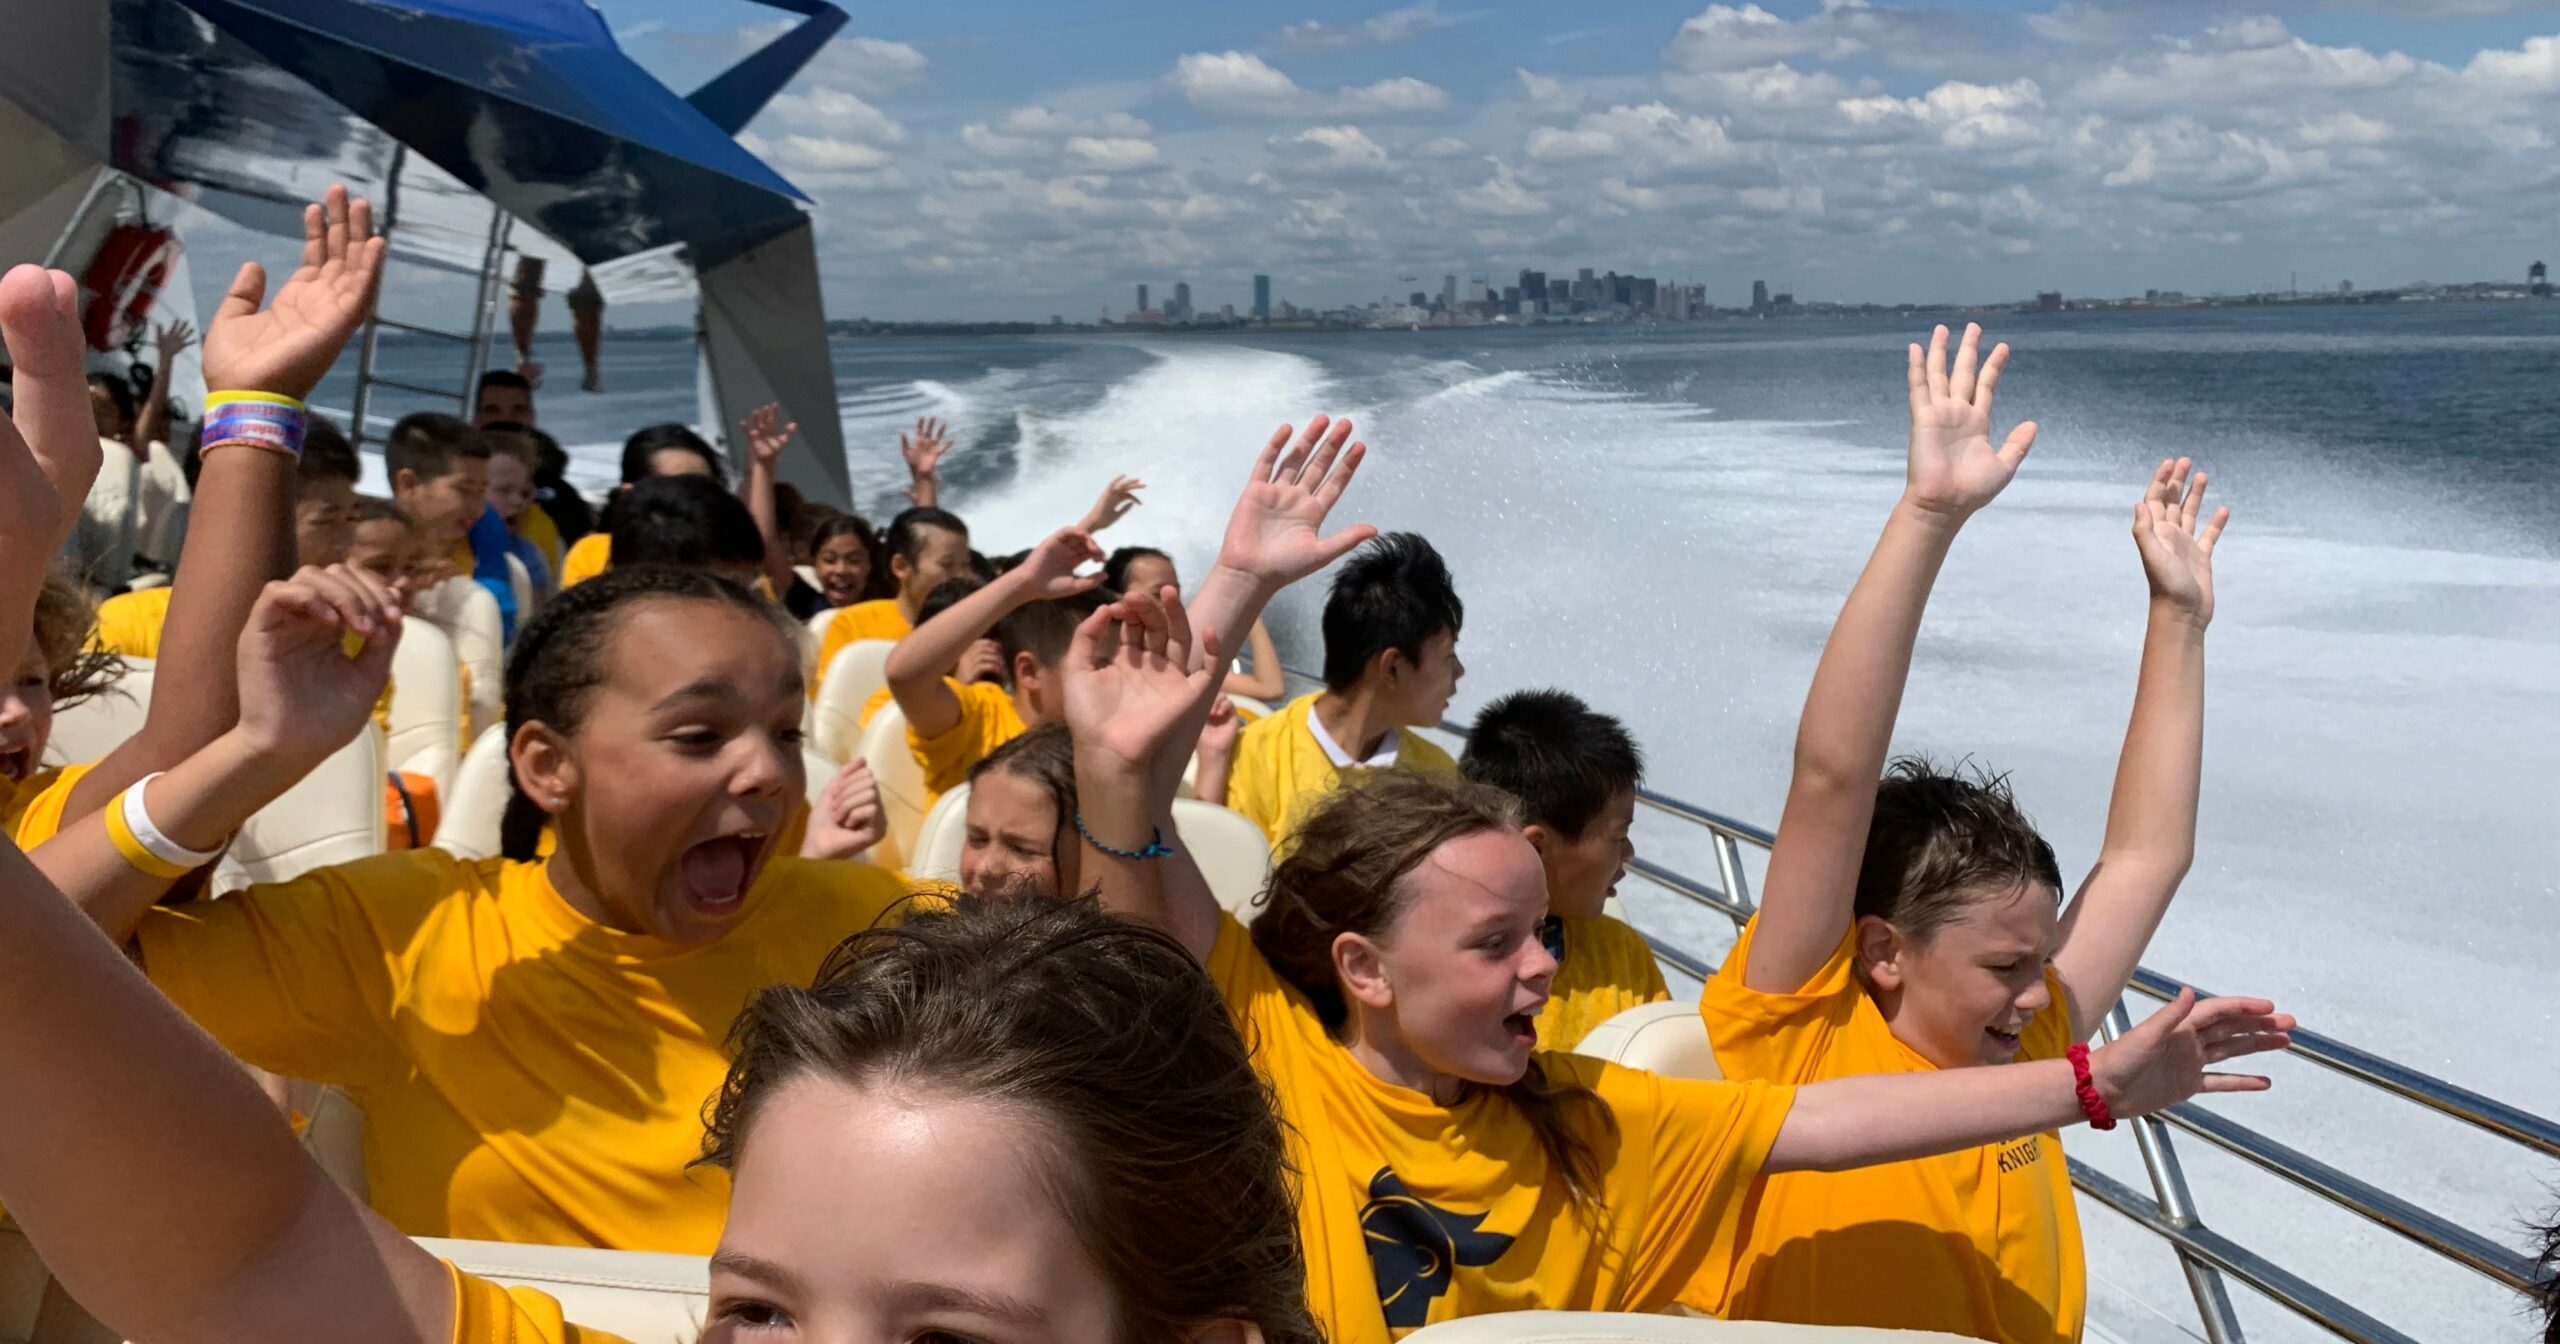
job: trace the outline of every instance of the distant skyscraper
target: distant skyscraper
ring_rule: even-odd
[[[1762,280],[1754,280],[1752,289],[1751,310],[1755,315],[1765,315],[1770,307],[1769,291],[1766,282]]]
[[[1424,291],[1412,291],[1407,299],[1410,306],[1420,309],[1427,309],[1430,305],[1429,295]]]
[[[1441,306],[1444,311],[1455,311],[1458,305],[1458,282],[1455,274],[1445,274],[1441,291]]]
[[[1141,283],[1136,286],[1136,311],[1143,313],[1149,309],[1149,295],[1148,284]]]
[[[1266,274],[1256,274],[1253,278],[1253,292],[1252,315],[1258,321],[1268,321],[1271,315],[1271,288],[1270,277]]]
[[[1573,301],[1573,282],[1560,276],[1548,281],[1546,289],[1547,306],[1551,312],[1569,310]]]
[[[1193,315],[1190,287],[1187,282],[1178,281],[1175,287],[1169,316],[1175,321],[1189,321]]]
[[[1489,298],[1486,280],[1482,277],[1470,277],[1467,286],[1465,298],[1469,304],[1484,303]]]

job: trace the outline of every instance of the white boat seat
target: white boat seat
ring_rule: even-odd
[[[503,721],[505,644],[502,620],[494,595],[468,576],[453,578],[415,597],[411,613],[436,625],[450,638],[467,677],[465,739]]]
[[[1596,1026],[1572,1049],[1575,1053],[1674,1078],[1716,1080],[1722,1077],[1705,1024],[1695,1003],[1676,1000],[1639,1005],[1615,1015]]]
[[[821,756],[841,762],[849,762],[858,753],[864,729],[859,717],[863,707],[886,683],[885,662],[896,641],[862,640],[846,645],[819,675],[818,690],[805,723],[809,740]],[[815,630],[831,612],[812,622]]]
[[[441,816],[433,846],[464,860],[490,858],[500,853],[503,813],[511,786],[511,768],[507,752],[507,736],[502,721],[480,733],[455,769],[453,782],[441,798]]]
[[[1408,1344],[1973,1344],[1958,1337],[1938,1332],[1795,1325],[1753,1321],[1726,1321],[1703,1316],[1549,1311],[1529,1311],[1482,1315],[1428,1326],[1406,1337]]]
[[[387,770],[422,775],[435,780],[439,798],[450,791],[464,746],[464,706],[458,655],[451,639],[429,621],[406,622],[392,666],[392,689],[385,756]]]
[[[221,895],[255,884],[287,881],[313,870],[383,853],[387,845],[381,734],[369,721],[356,737],[249,819],[215,868],[211,890]]]
[[[507,558],[509,580],[516,614],[516,628],[520,632],[538,610],[540,595],[529,570],[520,557],[510,554]]]
[[[609,1332],[633,1344],[694,1344],[708,1320],[709,1260],[697,1256],[420,1238],[421,1247],[476,1276],[507,1286],[526,1286],[557,1299],[566,1318],[576,1325]]]
[[[879,710],[859,736],[854,755],[868,762],[878,790],[886,824],[886,835],[869,853],[871,861],[882,866],[909,871],[909,858],[917,853],[918,836],[928,808],[924,771],[908,744],[908,724],[902,709],[892,700]]]
[[[43,760],[47,765],[66,765],[99,761],[141,730],[147,715],[153,683],[153,660],[131,659],[125,674],[102,692],[60,711],[55,718]]]

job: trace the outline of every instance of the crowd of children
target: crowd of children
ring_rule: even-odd
[[[2101,852],[2066,904],[2058,860],[1998,778],[1887,758],[1928,588],[1960,529],[2020,468],[2035,428],[1989,437],[2006,347],[1911,347],[1909,478],[1815,672],[1762,907],[1699,1005],[1723,1079],[1665,1078],[1570,1052],[1595,1025],[1670,994],[1645,940],[1608,909],[1627,867],[1644,756],[1628,726],[1560,690],[1519,690],[1484,706],[1456,760],[1431,742],[1464,675],[1457,580],[1423,537],[1330,525],[1369,450],[1324,415],[1261,446],[1204,580],[1186,597],[1163,550],[1099,546],[1144,486],[1118,478],[1084,517],[1015,557],[985,558],[938,483],[944,425],[901,436],[912,504],[879,530],[775,484],[792,428],[777,407],[739,427],[740,469],[689,426],[646,426],[625,443],[620,484],[591,521],[516,374],[486,379],[471,417],[409,415],[382,440],[390,498],[358,498],[353,449],[302,405],[371,302],[382,254],[367,205],[336,190],[308,212],[302,265],[274,296],[246,269],[204,336],[209,402],[173,581],[98,606],[58,568],[102,463],[66,277],[22,265],[0,281],[15,408],[0,437],[0,762],[10,840],[0,865],[0,1199],[71,1294],[126,1337],[594,1341],[538,1293],[501,1290],[434,1259],[419,1235],[712,1255],[705,1337],[1380,1343],[1443,1319],[1536,1307],[1911,1327],[2034,1344],[2078,1339],[2085,1305],[2078,1224],[2056,1131],[2267,1083],[2211,1066],[2284,1046],[2292,1021],[2258,999],[2179,1000],[2106,1045],[2090,1046],[2192,856],[2215,540],[2202,472],[2164,462],[2134,509],[2150,600],[2139,685]],[[413,847],[211,897],[199,875],[243,825],[378,716],[402,633],[453,591],[486,594],[509,630],[496,714],[510,779],[495,857]],[[836,660],[865,640],[891,641],[870,716],[894,707],[928,792],[968,789],[955,886],[917,882],[883,862],[884,810],[864,762],[840,761],[812,802],[803,722]],[[175,661],[135,734],[100,761],[44,766],[51,710],[111,680],[117,658]],[[243,1066],[341,1090],[366,1117],[364,1204],[325,1178]],[[1183,794],[1258,826],[1278,862],[1249,921],[1215,899],[1176,822]],[[1261,612],[1275,594],[1330,567],[1319,690],[1291,701]]]

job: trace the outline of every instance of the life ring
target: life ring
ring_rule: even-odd
[[[144,332],[146,320],[183,249],[171,230],[146,224],[122,224],[108,234],[82,278],[81,285],[87,296],[83,316],[84,333],[92,349],[101,352],[113,351],[134,342]]]

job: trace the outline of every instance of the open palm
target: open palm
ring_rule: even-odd
[[[2134,512],[2133,533],[2153,598],[2171,603],[2190,613],[2199,627],[2210,622],[2214,610],[2212,554],[2231,514],[2228,508],[2217,509],[2200,528],[2198,524],[2209,475],[2198,470],[2190,476],[2191,458],[2164,459]]]
[[[269,584],[260,596],[243,631],[238,658],[242,726],[280,759],[313,766],[361,732],[386,684],[401,628],[399,604],[393,589],[368,572],[338,564],[327,569],[305,568],[290,579]],[[345,643],[351,634],[364,642],[351,657]]]
[[[322,204],[305,207],[302,262],[262,312],[267,276],[257,262],[243,264],[205,333],[202,364],[208,387],[214,390],[264,391],[303,399],[327,372],[371,306],[387,243],[374,235],[370,203],[360,199],[350,203],[344,186],[331,186]]]
[[[768,403],[752,412],[744,426],[753,462],[769,467],[777,464],[797,431],[796,421],[782,422],[780,403]]]
[[[1947,353],[1948,328],[1936,327],[1926,354],[1917,343],[1907,348],[1911,423],[1906,498],[1922,508],[1963,518],[1991,501],[2009,482],[2031,448],[2038,427],[2032,422],[2021,423],[1996,450],[1989,439],[1994,389],[2010,353],[2006,343],[1995,347],[1986,359],[1979,359],[1980,326],[1969,323],[1951,363]]]
[[[2266,1091],[2270,1084],[2266,1076],[2212,1071],[2210,1066],[2246,1056],[2285,1049],[2297,1021],[2264,999],[2218,998],[2199,1001],[2191,988],[2114,1042],[2092,1053],[2090,1064],[2112,1113],[2120,1119],[2152,1114],[2201,1093]]]
[[[1290,426],[1283,424],[1269,439],[1227,525],[1219,559],[1220,565],[1248,575],[1273,590],[1323,568],[1377,534],[1374,527],[1359,524],[1327,537],[1320,532],[1328,514],[1349,485],[1365,455],[1365,444],[1348,441],[1353,427],[1349,420],[1332,421],[1318,414],[1292,442]]]
[[[935,473],[939,462],[952,446],[946,422],[930,417],[919,419],[913,432],[900,434],[900,450],[913,477],[927,477]]]

